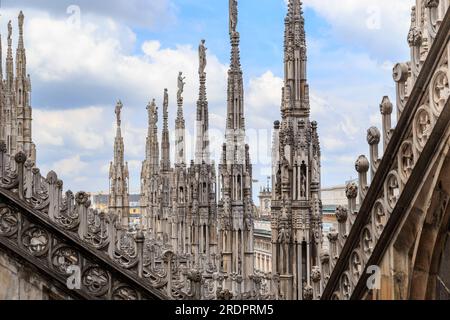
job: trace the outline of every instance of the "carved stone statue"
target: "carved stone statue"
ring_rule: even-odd
[[[230,23],[229,21],[230,27],[230,34],[232,34],[236,32],[237,25],[238,21],[238,17],[237,0],[230,0],[229,3],[229,17]]]
[[[199,73],[200,75],[204,75],[205,73],[205,69],[207,64],[206,53],[207,48],[205,46],[205,40],[201,40],[198,51],[199,51]]]
[[[182,72],[179,72],[178,80],[177,87],[178,85],[177,100],[180,101],[182,100],[182,95],[184,91],[184,87],[185,83],[184,81],[186,77],[184,77],[182,76]]]
[[[288,184],[289,182],[289,163],[285,156],[283,157],[281,165],[282,171],[282,177],[281,177],[283,185],[284,184]]]
[[[121,124],[121,110],[123,107],[123,105],[121,101],[119,101],[116,106],[115,111],[117,123],[118,126],[122,125]]]
[[[10,20],[8,23],[8,39],[9,41],[12,37],[12,23]]]

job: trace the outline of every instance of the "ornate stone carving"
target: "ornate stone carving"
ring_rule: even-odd
[[[419,149],[422,150],[429,138],[431,134],[432,128],[432,123],[433,119],[431,115],[428,110],[429,110],[428,106],[422,106],[418,111],[415,118],[414,124],[414,128],[415,140]]]
[[[60,273],[66,275],[68,274],[68,266],[79,265],[80,257],[78,252],[72,248],[65,246],[61,246],[54,251],[52,255],[52,263],[55,269]]]
[[[382,200],[380,200],[375,203],[375,205],[373,209],[373,219],[375,226],[375,230],[379,236],[381,234],[384,228],[386,223],[387,217],[384,206]]]
[[[47,231],[41,228],[36,226],[32,226],[25,230],[22,235],[22,244],[32,255],[37,256],[41,256],[47,253],[49,246],[49,235]]]
[[[341,278],[341,285],[342,295],[344,299],[348,300],[350,297],[352,289],[351,282],[351,281],[347,273],[344,273]]]
[[[358,173],[367,173],[368,170],[370,165],[368,160],[365,156],[361,155],[357,160],[355,164],[355,168]]]
[[[443,109],[450,96],[450,92],[449,81],[447,73],[448,72],[447,68],[441,68],[434,76],[430,87],[431,93],[431,104],[433,107],[433,112],[438,116]]]
[[[409,141],[405,141],[401,147],[400,154],[399,152],[400,157],[399,166],[402,179],[405,181],[409,178],[411,174],[415,164],[415,159],[413,147],[412,143]]]
[[[372,127],[368,129],[367,136],[367,141],[369,145],[376,145],[380,143],[381,135],[381,134],[378,128],[374,127]]]
[[[318,266],[314,266],[312,269],[311,274],[311,280],[315,283],[319,282],[321,279],[321,272],[319,267]]]
[[[341,206],[338,206],[336,210],[336,218],[339,223],[345,223],[347,221],[348,215],[348,211],[345,207]]]
[[[123,286],[119,286],[113,290],[113,292],[112,296],[113,300],[138,300],[138,294],[136,290],[132,288],[125,285],[121,285]]]
[[[351,255],[351,270],[353,275],[355,279],[357,279],[361,276],[362,270],[362,261],[358,251],[354,251]]]
[[[96,296],[102,296],[107,293],[109,287],[110,277],[108,272],[97,266],[91,266],[86,269],[83,273],[82,278],[82,283],[85,288],[91,293]]]
[[[0,235],[6,236],[9,237],[17,233],[18,229],[19,220],[18,219],[18,214],[10,208],[5,206],[1,206],[3,207],[0,207]]]
[[[347,184],[346,189],[346,197],[350,199],[356,199],[358,195],[358,187],[356,183],[352,182],[352,183]]]
[[[386,195],[387,203],[392,210],[395,206],[399,198],[400,192],[400,186],[398,177],[396,173],[392,172],[386,181]]]
[[[374,239],[371,231],[369,228],[365,228],[362,233],[362,237],[361,241],[362,243],[362,247],[363,251],[367,258],[372,252],[374,243]]]
[[[312,287],[309,285],[308,285],[304,287],[303,292],[303,299],[306,300],[313,300],[314,296],[314,292]]]

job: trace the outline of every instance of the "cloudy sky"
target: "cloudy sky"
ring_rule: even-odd
[[[226,78],[230,47],[228,37],[228,0],[121,0],[101,1],[79,0],[3,0],[0,19],[2,38],[6,38],[7,21],[12,18],[15,33],[19,10],[25,13],[25,38],[29,71],[32,79],[33,131],[38,153],[38,166],[45,172],[54,169],[71,190],[99,191],[108,189],[108,170],[113,151],[115,102],[120,98],[123,103],[123,131],[125,138],[125,157],[129,164],[131,191],[138,192],[140,169],[144,154],[147,119],[146,105],[153,97],[161,107],[164,88],[168,88],[170,95],[170,124],[173,129],[176,110],[176,81],[179,70],[186,75],[185,110],[189,136],[193,135],[196,99],[198,95],[197,48],[200,39],[206,39],[208,50],[207,83],[213,151],[218,151],[223,141],[226,106]],[[406,39],[413,0],[304,0],[309,58],[308,72],[312,98],[312,118],[318,122],[323,155],[322,164],[322,186],[334,186],[356,176],[353,163],[359,154],[369,153],[365,139],[367,127],[380,124],[379,105],[383,95],[389,95],[394,101],[393,63],[408,60],[409,51]],[[244,72],[247,125],[255,178],[264,186],[270,167],[271,126],[279,117],[283,71],[283,34],[286,0],[239,0],[242,65]]]

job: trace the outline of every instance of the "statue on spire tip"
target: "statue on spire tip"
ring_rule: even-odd
[[[178,86],[177,99],[178,101],[182,101],[183,99],[182,95],[184,91],[184,87],[185,83],[184,81],[186,78],[187,77],[183,77],[183,73],[181,72],[179,72],[177,86]]]
[[[203,39],[200,44],[199,47],[199,73],[200,75],[204,75],[205,73],[205,69],[207,64],[206,53],[207,49],[205,46],[205,40]]]
[[[118,127],[119,126],[121,125],[121,111],[123,107],[123,105],[121,101],[119,100],[117,103],[115,110],[116,118]]]
[[[234,34],[236,31],[238,21],[238,17],[237,0],[229,0],[229,12],[230,34]]]
[[[24,20],[24,15],[22,11],[20,11],[20,13],[18,17],[19,27],[21,29],[23,28]]]
[[[12,38],[12,24],[11,19],[8,23],[8,40],[11,40]]]
[[[158,109],[156,105],[155,99],[154,99],[148,104],[146,109],[148,110],[149,116],[149,122],[152,123],[156,124],[158,122],[158,118],[157,111]]]

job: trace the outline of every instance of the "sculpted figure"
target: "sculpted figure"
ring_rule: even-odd
[[[230,34],[232,34],[236,32],[236,29],[238,21],[238,17],[237,0],[230,0],[229,3],[229,10],[230,28]]]
[[[177,97],[178,101],[182,100],[182,95],[184,91],[184,89],[185,81],[184,83],[185,77],[182,76],[182,72],[179,72],[178,81],[178,88]]]
[[[12,23],[13,22],[9,21],[8,26],[8,40],[10,40],[12,36]]]
[[[117,122],[118,126],[120,126],[121,122],[121,110],[123,106],[121,102],[119,101],[116,106],[115,111]]]
[[[198,51],[199,51],[199,73],[200,75],[204,75],[205,73],[205,69],[207,64],[206,53],[207,48],[205,46],[205,40],[201,40]]]

